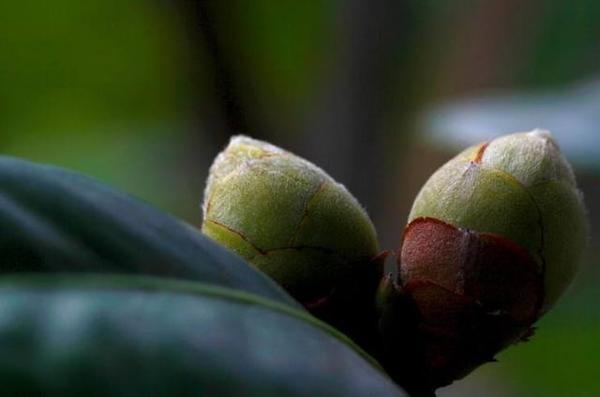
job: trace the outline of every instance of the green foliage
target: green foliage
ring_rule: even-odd
[[[597,366],[600,349],[598,338],[600,334],[600,312],[597,307],[586,307],[586,302],[598,302],[599,294],[595,285],[591,290],[580,294],[580,299],[575,300],[571,299],[562,301],[567,305],[560,304],[540,322],[538,331],[532,340],[516,349],[510,349],[500,356],[499,368],[490,367],[490,370],[501,375],[500,381],[520,395],[527,396],[569,397],[575,395],[579,397],[594,397],[600,395],[600,384],[597,378]]]
[[[274,283],[239,259],[205,237],[188,225],[166,215],[141,202],[86,177],[55,167],[40,165],[8,157],[0,157],[0,229],[7,232],[0,233],[1,272],[75,272],[152,274],[166,277],[190,279],[244,290],[292,305],[296,303]]]
[[[81,396],[175,396],[366,396],[404,396],[391,381],[323,326],[315,326],[315,320],[307,321],[306,314],[280,304],[273,304],[239,292],[192,283],[166,282],[136,278],[36,277],[4,280],[0,286],[0,379],[3,392],[9,395]]]
[[[182,143],[191,114],[188,105],[198,90],[190,82],[191,69],[189,57],[191,45],[185,35],[185,23],[173,4],[162,2],[102,0],[76,1],[58,0],[50,2],[0,2],[0,88],[0,152],[66,167],[95,176],[138,196],[149,198],[153,204],[190,219],[197,208],[181,198],[200,194],[200,189],[191,193],[177,177],[182,174],[181,157],[187,146]]]
[[[308,314],[273,282],[187,225],[155,210],[147,205],[80,175],[54,167],[39,165],[13,158],[1,157],[0,162],[0,269],[4,273],[0,286],[0,378],[4,393],[15,395],[76,396],[190,395],[247,396],[315,396],[405,395],[382,372],[377,363],[346,337]],[[55,273],[15,276],[10,273]]]
[[[242,40],[228,40],[225,44],[236,76],[242,77],[244,82],[251,85],[252,98],[243,98],[254,106],[259,105],[258,113],[264,114],[265,118],[281,116],[268,110],[270,106],[277,105],[278,112],[292,118],[298,116],[298,109],[302,109],[309,105],[320,85],[324,71],[329,65],[324,64],[324,60],[330,57],[333,44],[329,38],[334,30],[331,25],[335,18],[334,9],[331,3],[321,0],[316,1],[282,2],[268,0],[244,1],[235,0],[217,4],[217,21],[222,29],[222,37],[236,37]]]
[[[157,4],[150,6],[144,1],[119,2],[115,0],[80,2],[58,0],[51,3],[40,2],[28,3],[1,2],[0,7],[0,49],[7,57],[0,65],[0,86],[4,88],[0,94],[1,111],[0,129],[18,133],[47,132],[50,127],[55,138],[75,130],[87,134],[90,127],[160,117],[168,117],[176,114],[186,88],[185,75],[176,61],[182,59],[181,48],[172,46],[172,42],[179,40],[176,19],[163,18],[169,8]]]

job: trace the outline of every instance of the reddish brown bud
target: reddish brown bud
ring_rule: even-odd
[[[511,241],[490,233],[482,233],[461,229],[432,218],[417,218],[406,227],[399,261],[402,291],[413,298],[419,314],[418,327],[424,346],[429,382],[438,387],[463,376],[482,363],[491,360],[498,351],[526,335],[534,321],[538,319],[543,301],[543,277],[535,259],[525,250]]]
[[[493,360],[495,354],[508,345],[529,338],[533,324],[554,305],[571,281],[578,267],[586,236],[585,210],[571,168],[548,132],[536,130],[531,132],[508,135],[467,149],[436,171],[424,185],[413,204],[404,233],[399,258],[399,276],[392,290],[387,286],[380,322],[384,343],[395,358],[401,356],[404,344],[411,343],[412,357],[398,360],[422,363],[423,367],[412,372],[432,389],[459,379],[484,362]],[[400,369],[411,369],[409,365],[392,364]],[[407,304],[413,306],[406,315]]]

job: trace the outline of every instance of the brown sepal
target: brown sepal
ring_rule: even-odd
[[[531,326],[539,317],[544,295],[541,267],[529,252],[513,242],[494,234],[476,232],[458,228],[433,218],[417,218],[406,227],[398,260],[401,289],[413,300],[419,314],[418,329],[424,348],[429,382],[434,387],[443,386],[463,377],[479,365],[492,360],[496,353],[508,345],[527,338],[531,333]]]

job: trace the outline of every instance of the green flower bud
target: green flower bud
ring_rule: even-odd
[[[484,233],[491,233],[512,241],[524,248],[533,256],[543,274],[544,282],[543,311],[551,307],[560,296],[573,278],[579,265],[586,238],[586,227],[585,212],[581,195],[577,188],[572,170],[548,131],[536,130],[531,132],[513,134],[467,149],[442,167],[429,179],[417,197],[409,216],[409,223],[420,217],[434,218],[459,228]]]
[[[232,138],[227,148],[219,154],[211,168],[204,196],[202,232],[232,250],[273,278],[299,300],[308,304],[328,297],[355,274],[366,271],[376,274],[377,268],[370,262],[378,253],[378,245],[373,225],[365,211],[343,185],[337,183],[320,168],[289,152],[264,142],[241,136]]]
[[[466,149],[435,172],[422,188],[413,205],[404,234],[399,260],[399,292],[415,303],[420,317],[417,328],[423,343],[423,353],[426,358],[427,382],[436,387],[462,377],[484,362],[493,360],[495,354],[508,345],[529,337],[534,322],[553,305],[571,281],[579,265],[586,238],[585,210],[571,168],[547,131],[535,130],[531,132],[509,135]]]

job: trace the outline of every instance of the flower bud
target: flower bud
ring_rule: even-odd
[[[422,339],[429,381],[435,387],[447,384],[465,375],[484,362],[493,360],[496,353],[508,345],[530,336],[534,322],[553,305],[571,281],[579,264],[586,237],[585,210],[571,168],[547,131],[535,130],[531,132],[509,135],[466,149],[435,172],[422,188],[413,205],[403,237],[399,261],[400,287],[402,293],[413,301],[420,315],[418,330]]]
[[[354,275],[366,271],[376,275],[378,269],[370,262],[378,254],[378,245],[373,225],[365,211],[343,185],[337,183],[321,169],[298,156],[267,143],[242,136],[232,138],[227,148],[219,154],[211,168],[204,196],[202,232],[235,252],[277,281],[295,297],[307,305],[318,303],[340,289],[340,285]]]

